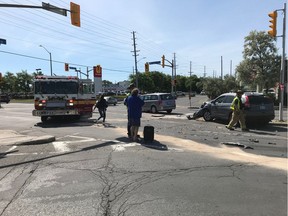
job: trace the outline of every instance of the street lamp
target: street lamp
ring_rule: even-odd
[[[53,75],[52,72],[52,59],[51,52],[48,51],[44,46],[40,45],[39,46],[43,48],[49,53],[50,59],[50,69],[51,77]]]
[[[146,59],[146,57],[143,57],[137,61],[136,62],[135,66],[136,65],[135,71],[136,69],[136,86],[138,89],[138,70],[137,63],[144,59]]]

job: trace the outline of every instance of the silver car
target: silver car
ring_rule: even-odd
[[[114,105],[114,107],[117,103],[118,102],[117,99],[111,96],[108,96],[103,98],[107,101],[108,105]]]
[[[176,109],[176,103],[174,97],[169,93],[153,93],[149,94],[141,95],[140,97],[144,102],[144,106],[142,107],[142,111],[145,112],[157,113],[159,111],[166,111],[167,113],[171,113],[173,109]]]

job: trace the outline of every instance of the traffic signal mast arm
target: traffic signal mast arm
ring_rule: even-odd
[[[42,2],[42,6],[27,5],[9,4],[0,4],[0,7],[4,7],[23,8],[28,8],[43,9],[59,14],[65,16],[67,16],[67,11],[70,12],[71,16],[71,24],[76,26],[80,27],[80,5],[70,2],[70,10],[64,8],[60,8],[50,4]]]
[[[171,67],[172,68],[173,67],[173,63],[166,59],[164,60],[170,64],[171,65],[168,65],[164,64],[164,66]]]

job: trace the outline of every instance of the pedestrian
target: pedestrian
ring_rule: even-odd
[[[138,141],[138,131],[141,124],[142,110],[142,106],[144,105],[144,101],[138,96],[139,90],[136,88],[134,88],[131,93],[131,97],[130,95],[127,100],[128,111],[128,115],[129,123],[130,127],[131,137],[133,141]]]
[[[244,104],[243,104],[241,99],[243,94],[243,91],[239,90],[236,93],[236,95],[231,104],[230,108],[232,111],[232,117],[228,125],[226,125],[226,128],[230,130],[234,130],[233,126],[239,121],[240,122],[240,126],[243,132],[244,131],[248,131],[250,130],[246,128],[245,118],[244,109]]]
[[[130,96],[132,91],[135,87],[134,83],[131,83],[127,89],[128,90],[130,91],[128,92],[126,97],[124,101],[124,105],[126,105],[127,109],[127,120],[128,118],[127,125],[127,134],[130,139],[131,137],[131,130],[130,132],[131,126],[129,120],[128,110],[127,101],[128,97]]]
[[[102,94],[99,99],[96,103],[94,109],[94,111],[97,107],[100,115],[100,117],[96,120],[98,121],[102,118],[103,118],[103,122],[105,122],[106,116],[106,110],[108,106],[107,101],[105,99],[103,94]]]

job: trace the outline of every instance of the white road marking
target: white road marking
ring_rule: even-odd
[[[70,141],[57,141],[52,143],[56,152],[69,152],[70,150],[71,149],[67,146],[69,142]]]
[[[141,144],[133,143],[125,143],[121,144],[113,145],[111,146],[114,151],[123,151],[128,147],[133,147]]]
[[[6,152],[6,153],[11,151],[15,149],[16,148],[18,147],[16,146],[12,146],[11,148],[4,152]]]

